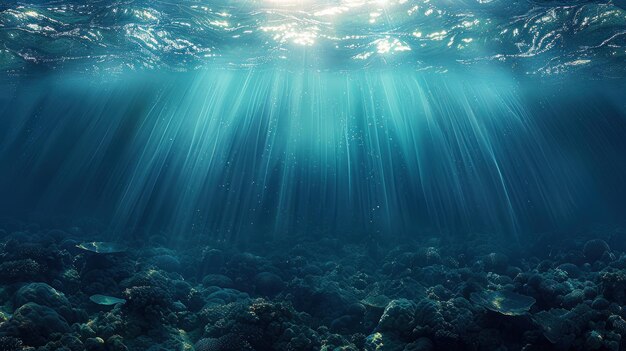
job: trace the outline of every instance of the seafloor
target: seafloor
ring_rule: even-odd
[[[107,237],[92,224],[54,228],[5,220],[0,231],[1,244],[0,273],[0,301],[2,308],[0,327],[0,350],[82,350],[97,351],[146,350],[412,350],[621,350],[626,346],[626,243],[620,228],[605,228],[583,233],[548,233],[526,237],[523,244],[486,234],[469,234],[461,240],[426,236],[409,238],[387,237],[351,238],[323,237],[293,237],[272,242],[234,244],[191,237],[173,246],[162,234],[124,244],[96,243]]]

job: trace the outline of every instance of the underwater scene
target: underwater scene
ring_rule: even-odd
[[[615,0],[0,0],[0,351],[261,351],[265,350],[310,351],[455,351],[626,350],[626,1]]]

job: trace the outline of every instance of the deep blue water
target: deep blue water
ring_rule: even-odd
[[[0,214],[22,219],[93,218],[118,234],[160,231],[182,238],[190,232],[218,238],[253,238],[294,233],[345,235],[416,235],[423,232],[462,236],[475,231],[519,239],[528,233],[575,230],[599,225],[621,225],[626,211],[626,69],[626,12],[620,1],[328,1],[62,1],[11,1],[0,4],[0,121]]]
[[[626,5],[623,0],[147,0],[0,0],[0,351],[316,351],[493,351],[626,351]]]

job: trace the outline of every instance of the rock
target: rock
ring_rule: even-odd
[[[121,336],[117,335],[113,335],[106,340],[107,351],[128,351],[128,347],[123,343],[123,339]]]
[[[99,337],[94,337],[96,338],[91,338],[87,339],[84,343],[85,350],[88,351],[104,351],[106,350],[104,341],[103,339]]]
[[[562,303],[564,307],[571,308],[583,302],[585,295],[583,291],[579,289],[576,289],[566,295],[562,297]]]
[[[333,320],[330,325],[330,329],[335,332],[340,333],[349,333],[355,330],[358,325],[357,318],[353,316],[349,315],[344,315]]]
[[[542,311],[533,315],[533,321],[541,327],[544,335],[552,344],[558,344],[556,343],[568,345],[573,341],[569,334],[569,326],[565,324],[567,321],[566,317],[569,311],[562,309],[552,309],[549,311]]]
[[[207,301],[207,305],[219,305],[246,299],[250,296],[247,294],[234,289],[221,289],[216,287],[217,290],[212,292],[208,295],[206,299]]]
[[[346,313],[350,315],[357,316],[362,316],[366,313],[366,309],[364,305],[360,303],[353,303],[346,308]]]
[[[154,286],[136,286],[123,291],[127,302],[122,305],[122,310],[129,315],[133,317],[137,324],[147,328],[158,327],[162,324],[167,322],[166,318],[173,308],[173,301],[169,292],[162,288]]]
[[[309,275],[313,275],[318,276],[323,274],[323,271],[318,267],[314,265],[310,264],[301,268],[300,274],[303,276]]]
[[[367,307],[375,309],[380,309],[381,311],[388,305],[391,300],[386,296],[384,295],[373,294],[367,296],[363,299],[361,301],[362,304]]]
[[[514,279],[521,273],[522,273],[522,271],[519,267],[515,267],[509,266],[506,270],[505,274],[511,278]]]
[[[366,337],[365,343],[364,347],[365,351],[402,351],[404,348],[404,344],[392,336],[393,335],[377,332]]]
[[[500,273],[505,273],[507,269],[509,260],[507,256],[503,254],[499,253],[493,253],[493,252],[483,257],[482,261],[484,265],[485,271],[490,271]]]
[[[592,299],[596,297],[597,295],[597,288],[595,287],[588,286],[583,289],[583,292],[586,299]]]
[[[43,306],[50,307],[63,316],[67,321],[73,321],[75,318],[74,312],[70,303],[64,294],[45,283],[31,283],[23,286],[16,292],[14,299],[14,307],[20,307],[30,302]]]
[[[601,334],[596,331],[592,331],[587,334],[587,337],[585,343],[586,350],[597,350],[601,348],[603,343],[603,338]]]
[[[110,242],[84,242],[76,245],[77,248],[99,254],[108,254],[121,253],[127,251],[127,247],[122,244]]]
[[[32,281],[41,274],[43,270],[40,264],[31,259],[23,259],[17,260],[7,261],[0,264],[0,282],[11,283],[15,282]]]
[[[17,337],[21,339],[29,346],[41,346],[52,340],[52,335],[56,333],[69,333],[71,330],[66,320],[53,309],[49,307],[39,305],[35,303],[29,302],[20,307],[14,312],[13,317],[0,328],[1,331],[9,336]]]
[[[378,324],[378,330],[382,332],[388,331],[389,332],[408,333],[413,329],[415,322],[416,304],[406,299],[397,299],[391,301],[386,307],[382,315]]]
[[[480,306],[495,312],[511,316],[521,315],[525,314],[536,301],[532,297],[523,295],[508,291],[484,291],[471,294],[471,301]]]
[[[174,311],[179,312],[186,311],[187,309],[187,307],[180,301],[175,301],[172,305]]]
[[[584,245],[583,252],[585,257],[588,261],[586,262],[592,263],[598,260],[603,256],[605,252],[610,253],[610,248],[608,244],[604,240],[598,239],[588,240]]]
[[[404,351],[431,351],[435,350],[433,342],[429,339],[424,337],[421,337],[415,341],[406,345],[404,349]]]
[[[245,351],[250,350],[249,346],[243,339],[236,336],[232,334],[228,334],[217,338],[204,338],[199,340],[194,346],[196,351],[226,351],[241,350]]]
[[[126,300],[110,296],[109,296],[97,294],[96,295],[92,295],[89,299],[93,302],[99,305],[107,306],[126,303]]]
[[[609,322],[612,327],[616,332],[622,336],[622,338],[626,337],[626,322],[621,316],[617,315],[611,315],[608,319]]]
[[[548,311],[542,311],[533,315],[532,320],[542,328],[544,336],[559,349],[571,349],[574,344],[587,343],[587,336],[585,333],[594,329],[590,329],[599,322],[606,323],[606,318],[602,314],[596,311],[586,304],[582,303],[570,310],[560,309],[552,309]],[[602,334],[603,342],[611,343],[612,336],[608,334]],[[596,337],[592,335],[590,347],[594,345]],[[580,348],[586,350],[587,348]]]
[[[213,286],[217,286],[223,288],[232,288],[234,287],[234,283],[232,279],[224,275],[218,274],[207,274],[202,280],[202,284],[206,287]]]
[[[602,297],[597,297],[592,303],[591,307],[597,310],[604,310],[608,308],[610,304],[610,302],[604,298]]]
[[[19,339],[14,337],[6,336],[1,336],[0,339],[0,350],[5,351],[20,351],[24,350],[24,346],[23,341]]]
[[[261,272],[255,276],[254,280],[255,290],[258,294],[266,296],[273,296],[279,293],[284,289],[285,285],[282,279],[278,275],[268,272]]]
[[[560,264],[557,268],[562,270],[566,272],[570,278],[577,278],[581,276],[582,272],[575,264],[569,263]]]
[[[626,303],[626,271],[622,270],[605,270],[599,273],[600,281],[600,286],[603,296],[608,299],[615,302],[622,303]]]
[[[181,264],[178,258],[171,255],[164,254],[162,255],[158,255],[151,258],[149,262],[154,265],[158,268],[167,272],[181,272]]]
[[[218,273],[224,264],[225,259],[224,254],[221,250],[215,249],[210,249],[206,248],[202,253],[201,262],[201,266],[200,268],[201,272],[209,272],[214,273]]]
[[[441,263],[441,257],[437,248],[433,247],[428,247],[418,250],[412,258],[412,266],[419,267],[423,267]]]

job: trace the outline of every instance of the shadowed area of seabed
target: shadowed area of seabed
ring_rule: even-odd
[[[225,238],[244,238],[293,233],[378,234],[382,233],[413,234],[422,230],[459,233],[485,230],[515,237],[519,231],[577,223],[594,208],[606,216],[620,208],[611,208],[610,174],[600,181],[593,174],[598,170],[622,171],[626,162],[615,146],[624,127],[619,106],[604,93],[576,83],[576,88],[562,90],[555,84],[532,81],[515,82],[506,75],[491,73],[488,80],[478,76],[374,70],[342,72],[267,70],[210,70],[185,74],[153,75],[131,74],[115,78],[49,77],[46,81],[24,82],[3,99],[2,115],[9,127],[1,132],[0,160],[16,166],[2,174],[2,192],[8,195],[1,208],[8,212],[83,215],[100,218],[120,233],[158,228],[177,235],[195,234]]]

